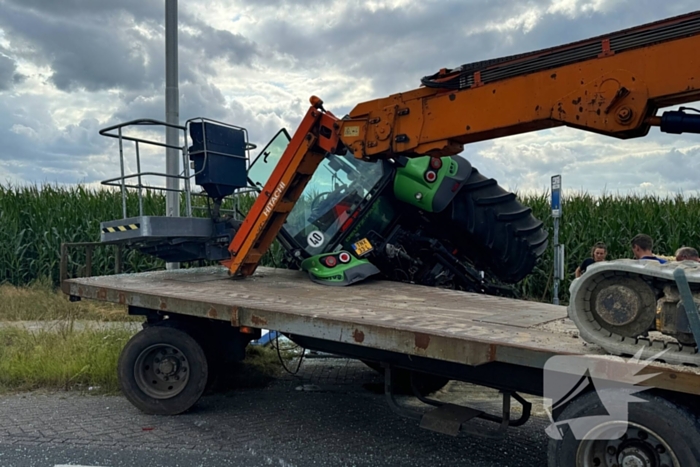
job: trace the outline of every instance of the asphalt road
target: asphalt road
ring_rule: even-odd
[[[0,453],[0,464],[4,467],[25,467],[29,466],[64,467],[110,467],[161,466],[166,467],[244,466],[272,465],[250,453],[210,452],[185,452],[181,451],[167,452],[160,450],[147,450],[135,448],[123,447],[106,448],[67,446],[43,446],[39,449],[27,446],[17,446],[11,449],[5,447]]]
[[[188,413],[173,417],[148,416],[141,413],[120,396],[97,396],[72,393],[24,394],[0,396],[0,467],[52,467],[70,465],[97,467],[141,466],[148,467],[204,466],[209,467],[238,465],[253,466],[479,466],[546,466],[547,437],[544,431],[548,421],[536,403],[532,419],[524,426],[510,429],[503,440],[491,440],[463,434],[453,437],[421,429],[416,421],[403,418],[392,412],[383,395],[376,392],[381,382],[379,376],[359,362],[336,359],[307,359],[296,376],[285,374],[261,388],[240,388],[222,393],[207,395]],[[451,383],[435,397],[465,403],[498,415],[500,408],[499,394],[460,383]],[[495,424],[479,421],[478,426],[483,430],[496,428]]]

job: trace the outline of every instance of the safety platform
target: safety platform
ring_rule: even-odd
[[[148,119],[140,119],[118,124],[100,130],[101,135],[119,140],[120,176],[101,181],[102,185],[118,187],[121,192],[122,218],[101,222],[100,241],[106,244],[120,244],[171,262],[184,262],[198,260],[221,260],[230,257],[225,247],[232,239],[231,219],[240,220],[238,196],[253,190],[248,184],[249,151],[257,146],[248,142],[247,129],[204,118],[195,118],[187,121],[184,126]],[[141,170],[144,165],[143,146],[153,146],[180,153],[182,170],[177,174]],[[144,194],[147,190],[177,193],[185,202],[184,213],[179,212],[169,215],[144,211]],[[177,143],[142,137],[143,132],[149,135],[159,128],[177,132]],[[128,174],[124,147],[125,141],[134,142],[135,170]],[[127,199],[130,190],[136,193],[138,200],[138,215],[129,212]],[[220,209],[225,198],[233,199],[232,209]],[[166,180],[165,186],[151,184],[154,179]],[[193,214],[196,209],[209,211],[203,216]],[[205,202],[193,203],[193,197],[207,198]],[[202,188],[201,192],[192,189],[193,182]],[[165,158],[159,158],[158,165],[165,166]],[[127,130],[140,133],[126,135]],[[230,214],[227,218],[221,215],[224,211]]]
[[[186,239],[209,238],[213,236],[215,232],[211,219],[205,218],[153,216],[139,216],[130,218],[114,220],[101,223],[101,243],[113,243],[117,242],[132,243],[159,241],[170,238],[181,238]]]

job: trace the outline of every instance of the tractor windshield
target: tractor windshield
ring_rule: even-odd
[[[297,203],[289,215],[285,228],[308,253],[313,255],[331,250],[336,246],[328,244],[339,230],[347,229],[350,224],[349,220],[360,204],[382,177],[382,164],[365,162],[357,159],[351,154],[343,156],[329,154],[321,163],[309,182]]]
[[[381,180],[383,173],[382,164],[361,161],[349,153],[344,156],[328,154],[319,165],[288,217],[283,229],[308,253],[314,255],[331,250],[336,246],[328,244],[338,232],[349,227],[349,219],[374,186]],[[280,132],[267,146],[253,163],[249,171],[250,182],[259,189],[263,187],[280,159],[289,141],[287,132]]]

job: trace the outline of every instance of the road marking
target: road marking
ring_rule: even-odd
[[[56,464],[58,465],[54,465],[54,467],[100,467],[98,466],[88,466],[84,465],[68,464]]]

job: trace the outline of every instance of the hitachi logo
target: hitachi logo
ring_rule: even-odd
[[[282,191],[286,186],[284,182],[281,182],[274,191],[263,212],[266,217],[267,217],[271,214],[276,203],[280,197],[282,193]]]

